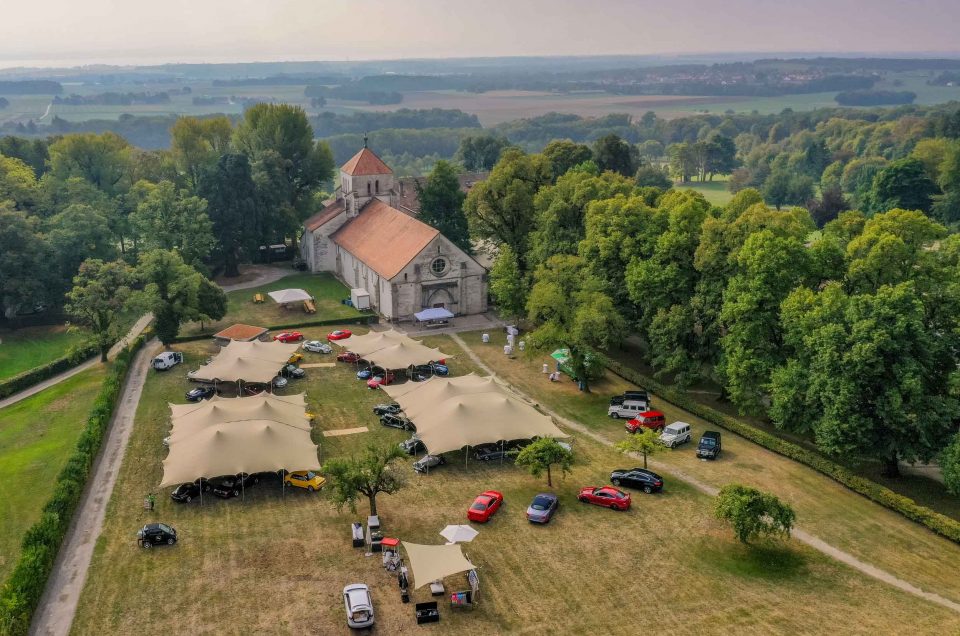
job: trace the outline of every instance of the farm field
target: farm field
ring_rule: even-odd
[[[449,463],[428,475],[416,476],[404,460],[408,484],[399,494],[377,498],[386,535],[421,543],[442,544],[438,531],[448,523],[465,523],[465,510],[477,492],[494,487],[505,493],[506,506],[463,551],[479,568],[481,599],[475,611],[459,614],[448,609],[442,599],[439,633],[630,633],[874,633],[888,631],[890,624],[910,624],[912,633],[944,633],[960,629],[960,616],[913,598],[840,565],[797,542],[763,544],[749,550],[737,545],[730,531],[712,518],[712,500],[666,474],[667,488],[661,495],[634,494],[634,507],[624,514],[581,505],[574,500],[577,486],[607,481],[609,470],[635,462],[586,437],[574,436],[574,472],[553,484],[562,501],[557,517],[546,527],[530,526],[522,513],[533,494],[547,489],[544,479],[533,478],[510,464],[464,464],[462,453],[449,453]],[[161,443],[169,428],[168,402],[182,402],[186,372],[213,351],[206,341],[176,346],[186,354],[187,364],[170,373],[149,375],[128,449],[74,623],[73,634],[152,632],[178,633],[347,633],[340,592],[345,583],[364,582],[371,586],[381,634],[414,630],[413,607],[401,604],[394,577],[383,572],[378,555],[368,557],[350,547],[348,524],[367,515],[364,501],[355,513],[335,511],[326,493],[287,492],[282,497],[278,480],[266,481],[246,492],[246,500],[211,500],[181,506],[169,500],[169,488],[159,493],[157,511],[148,514],[139,506],[143,495],[157,489],[166,452]],[[314,436],[324,459],[357,452],[370,443],[399,443],[407,434],[379,426],[369,407],[386,397],[355,379],[352,364],[308,370],[307,379],[293,382],[286,392],[306,391],[308,404],[317,415]],[[598,611],[596,599],[606,599],[627,580],[642,580],[643,587],[671,600],[650,611],[654,600],[623,603],[618,612]],[[140,550],[133,541],[137,527],[156,519],[177,527],[182,542],[170,549]],[[477,370],[448,336],[431,336],[424,341],[457,356],[449,361],[454,376]],[[611,379],[588,403],[568,394],[569,383],[548,387],[563,390],[563,408],[589,415],[596,399],[622,386]],[[543,379],[531,371],[539,357],[521,363],[505,360],[532,384]],[[369,426],[368,433],[326,438],[321,431]],[[447,578],[447,590],[460,589],[463,576]],[[308,354],[304,362],[332,360],[331,355]],[[428,591],[414,591],[412,602],[430,600]],[[308,337],[321,337],[326,328],[304,330]],[[591,421],[591,428],[610,426],[610,420]],[[955,570],[950,562],[942,562],[945,577]]]
[[[4,578],[14,565],[23,533],[37,520],[56,483],[54,477],[58,474],[78,439],[107,370],[107,366],[97,365],[16,404],[0,409],[0,578]]]
[[[183,327],[181,334],[186,335],[215,332],[236,323],[241,323],[265,327],[270,325],[294,323],[299,321],[306,322],[310,320],[355,318],[363,313],[340,303],[341,299],[350,298],[350,291],[330,274],[301,274],[297,273],[260,287],[228,292],[228,314],[222,321],[204,324],[202,332],[200,323],[192,323]],[[313,315],[305,314],[299,302],[289,308],[283,308],[266,295],[268,292],[289,288],[300,288],[314,296],[317,313]],[[258,293],[265,295],[265,303],[253,303],[253,296]]]
[[[0,381],[41,365],[45,364],[65,355],[71,347],[84,341],[86,337],[82,332],[71,332],[63,325],[51,327],[29,327],[16,330],[0,330]]]
[[[697,182],[693,182],[685,184],[675,184],[673,188],[684,190],[688,189],[696,192],[702,194],[707,201],[713,205],[720,206],[724,206],[733,198],[733,194],[728,189],[728,185],[726,180],[713,180],[715,181]]]

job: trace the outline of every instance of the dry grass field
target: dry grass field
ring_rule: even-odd
[[[452,453],[448,464],[423,477],[406,468],[409,484],[398,494],[377,500],[386,535],[421,543],[443,543],[438,531],[448,523],[465,523],[465,511],[475,494],[490,487],[504,491],[507,504],[464,551],[480,567],[481,601],[473,612],[455,613],[441,604],[441,623],[422,628],[436,633],[699,634],[889,633],[892,626],[908,626],[911,633],[940,634],[960,631],[960,616],[904,594],[838,564],[796,542],[763,544],[747,549],[735,543],[731,532],[712,518],[712,500],[666,474],[667,488],[661,495],[634,494],[634,508],[623,514],[576,503],[577,486],[607,481],[608,470],[634,462],[587,438],[576,436],[574,473],[554,483],[562,502],[557,517],[546,527],[529,526],[522,515],[528,501],[547,486],[511,465],[464,465],[462,454]],[[140,509],[142,495],[157,489],[166,452],[161,443],[169,428],[168,401],[182,402],[186,371],[212,352],[206,342],[182,345],[188,363],[171,373],[150,375],[73,628],[74,633],[307,634],[347,633],[340,591],[346,583],[365,582],[372,588],[377,615],[376,634],[417,633],[412,606],[401,604],[395,580],[382,569],[378,559],[350,547],[348,524],[367,514],[365,506],[338,514],[324,493],[289,492],[282,498],[279,482],[261,484],[247,492],[246,501],[205,499],[203,504],[175,505],[163,490],[154,514]],[[315,436],[324,458],[352,453],[371,443],[397,443],[405,433],[380,427],[369,407],[386,397],[355,380],[353,366],[340,364],[333,368],[312,369],[288,391],[306,390],[309,404],[318,413]],[[136,529],[150,520],[162,520],[177,527],[182,541],[172,548],[143,551],[134,542]],[[557,408],[577,417],[592,410],[601,393],[583,401],[564,384],[550,386]],[[525,361],[501,360],[510,379],[533,389],[542,378],[535,371],[536,355]],[[454,375],[477,370],[446,336],[428,338],[458,356],[450,364]],[[702,470],[734,470],[744,449],[731,439],[728,457]],[[322,430],[369,426],[369,433],[324,439]],[[585,424],[615,435],[611,422],[586,416]],[[802,523],[813,530],[809,509],[798,502]],[[957,572],[951,561],[944,561],[941,580]],[[447,579],[448,590],[461,588],[462,576]],[[427,590],[414,592],[413,603],[429,599]],[[480,351],[494,363],[496,346]],[[307,336],[321,336],[327,329],[307,329]],[[332,357],[308,354],[307,363]],[[605,393],[621,387],[612,383],[597,390]],[[858,530],[866,543],[871,527]]]

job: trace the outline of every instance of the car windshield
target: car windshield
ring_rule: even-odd
[[[613,497],[621,499],[626,497],[625,493],[619,492],[615,492],[611,493]]]
[[[486,504],[481,502],[475,502],[471,507],[472,510],[475,510],[482,511],[486,509]]]
[[[315,473],[311,472],[307,472],[304,477],[306,479],[311,480],[315,478]]]
[[[550,505],[550,500],[546,498],[537,497],[533,502],[531,506],[534,510],[542,511],[547,509]]]
[[[172,533],[172,528],[166,525],[161,523],[162,524],[158,524],[158,528],[163,531],[168,533]]]
[[[716,442],[713,438],[702,438],[700,442],[701,445],[706,446],[715,446]]]

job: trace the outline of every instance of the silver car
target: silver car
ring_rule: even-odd
[[[332,348],[329,344],[316,340],[312,340],[303,343],[302,348],[307,351],[318,353],[327,354],[332,353]]]
[[[349,627],[354,629],[371,627],[375,621],[372,599],[368,586],[361,583],[346,585],[343,590],[343,595],[347,617],[347,623]]]
[[[537,523],[544,524],[550,521],[557,509],[559,502],[557,496],[551,493],[539,493],[534,498],[526,512],[527,519],[532,523]]]
[[[446,459],[439,455],[431,455],[429,454],[416,461],[413,465],[414,470],[419,473],[429,472],[429,470],[435,467],[446,463]]]

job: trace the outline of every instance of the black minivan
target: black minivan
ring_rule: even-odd
[[[697,448],[696,455],[698,458],[711,459],[715,459],[719,456],[722,447],[721,442],[721,433],[714,431],[707,431],[702,435]]]

